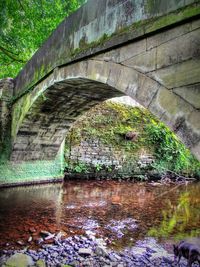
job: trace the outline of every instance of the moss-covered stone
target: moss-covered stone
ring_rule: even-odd
[[[26,267],[33,266],[34,264],[33,260],[30,256],[20,253],[16,253],[7,260],[4,265],[7,267]]]
[[[46,264],[44,260],[41,259],[36,262],[36,267],[46,267]]]
[[[66,172],[72,176],[78,173],[85,177],[123,178],[127,178],[131,177],[143,181],[151,170],[153,165],[161,167],[159,171],[163,168],[170,168],[183,172],[187,170],[189,175],[200,175],[200,163],[193,158],[189,152],[180,142],[172,132],[145,109],[136,107],[132,107],[116,103],[106,102],[97,106],[91,110],[84,116],[77,121],[71,129],[66,139],[66,150],[65,154],[66,166]],[[133,140],[128,140],[126,137],[130,131],[136,133],[136,138]],[[190,168],[187,167],[190,163]],[[170,106],[168,102],[167,106]]]

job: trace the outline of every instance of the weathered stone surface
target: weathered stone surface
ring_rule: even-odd
[[[112,50],[103,54],[101,54],[94,57],[98,60],[109,61],[119,63],[129,59],[134,56],[139,55],[145,52],[146,50],[146,41],[144,38],[143,40],[137,41],[127,45],[124,47],[117,48],[114,50]]]
[[[191,31],[191,22],[183,25],[179,26],[176,27],[166,31],[166,30],[160,33],[147,38],[147,50],[149,50],[156,47],[161,45],[171,40],[178,38],[178,37],[183,35]],[[200,24],[200,20],[199,19],[196,23],[199,25]]]
[[[189,115],[193,110],[193,107],[186,102],[182,100],[179,96],[175,95],[170,91],[162,87],[160,87],[157,94],[156,94],[149,107],[149,109],[152,113],[156,115],[169,126],[176,131],[176,129],[177,119],[178,121],[180,116],[187,120]]]
[[[146,9],[147,7],[148,12],[152,12],[152,13],[160,15],[167,10],[171,11],[175,9],[175,8],[179,8],[183,6],[184,6],[184,0],[173,1],[169,1],[162,0],[158,1],[148,1]],[[193,1],[194,3],[194,0]]]
[[[200,29],[197,30],[192,32],[190,32],[177,38],[167,42],[157,47],[157,59],[156,61],[157,65],[157,69],[158,69],[171,65],[187,60],[193,58],[199,58],[200,56]]]
[[[122,62],[131,58],[134,56],[141,54],[146,51],[146,40],[144,39],[145,40],[138,41],[134,43],[132,43],[121,48],[120,51],[119,62]]]
[[[148,51],[139,55],[133,57],[128,60],[124,61],[123,64],[124,65],[135,69],[143,73],[149,72],[155,70],[156,68],[156,49],[152,49]]]
[[[195,85],[186,86],[178,88],[176,88],[173,90],[177,95],[181,96],[184,100],[188,102],[197,109],[200,109],[200,84],[193,84]]]
[[[141,75],[138,82],[138,88],[136,94],[136,98],[139,103],[145,107],[148,107],[151,102],[157,91],[160,87],[160,84],[144,75]]]
[[[127,93],[127,89],[130,88],[138,88],[138,84],[137,82],[141,74],[136,71],[133,69],[126,67],[122,67],[121,70],[120,75],[117,79],[116,88],[121,91],[125,93]],[[134,95],[130,95],[128,96],[134,97]],[[113,78],[114,80],[114,77]]]
[[[191,30],[194,30],[200,28],[200,20],[195,20],[191,22]]]
[[[200,70],[200,60],[198,59],[192,59],[187,61],[170,66],[161,69],[150,73],[151,78],[152,77],[163,85],[168,88],[174,88],[188,85],[200,82],[200,74],[199,76]]]
[[[12,256],[5,262],[5,266],[8,267],[26,267],[33,266],[34,264],[34,263],[31,257],[27,255],[21,253],[17,253]]]

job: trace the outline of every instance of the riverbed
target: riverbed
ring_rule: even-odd
[[[173,243],[177,243],[179,240],[193,236],[197,238],[200,234],[200,183],[193,183],[186,185],[164,185],[158,184],[106,181],[68,181],[61,183],[17,187],[0,189],[0,249],[20,249],[27,246],[33,249],[37,249],[41,240],[41,231],[46,231],[50,233],[57,233],[61,232],[65,238],[76,235],[86,235],[88,231],[98,237],[102,237],[110,248],[119,251],[132,246],[139,240],[143,240],[148,237],[153,237],[160,244],[170,251]],[[51,239],[41,241],[47,243],[51,243]]]

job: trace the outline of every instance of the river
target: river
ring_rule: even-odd
[[[84,234],[88,231],[95,233],[97,237],[103,237],[109,246],[116,250],[132,246],[135,242],[149,236],[153,236],[166,247],[172,243],[183,238],[193,236],[195,237],[200,236],[200,183],[194,183],[186,185],[165,185],[142,183],[121,182],[109,181],[68,181],[61,183],[17,187],[0,189],[0,249],[15,249],[21,247],[20,242],[33,248],[37,248],[37,242],[40,236],[40,231],[43,230],[53,233],[61,231],[66,237],[78,234]]]

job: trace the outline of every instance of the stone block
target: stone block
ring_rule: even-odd
[[[100,54],[96,56],[95,57],[96,60],[100,60],[108,62],[112,62],[119,63],[120,61],[120,49],[118,48],[115,49],[105,53]]]
[[[80,62],[64,67],[60,68],[58,72],[54,76],[54,81],[58,82],[59,81],[65,80],[65,79],[85,77],[87,76],[87,72],[88,62],[87,60]]]
[[[156,68],[156,49],[152,49],[150,50],[145,52],[145,53],[135,56],[130,59],[123,62],[122,64],[129,67],[133,68],[143,73],[149,72],[155,70]]]
[[[199,58],[200,56],[200,29],[197,30],[192,32],[190,32],[173,40],[169,41],[168,42],[157,47],[157,57],[156,61],[157,65],[157,69],[158,69],[171,65],[193,58]]]
[[[173,93],[173,92],[162,87],[160,87],[157,93],[151,103],[148,109],[156,116],[168,125],[173,130],[175,130],[179,125],[180,116],[182,119],[180,120],[187,120],[189,115],[193,111],[193,107],[178,96]]]
[[[160,84],[155,81],[144,75],[140,75],[138,81],[138,88],[136,94],[135,100],[139,102],[142,105],[147,108],[151,102],[153,98],[158,90],[160,86]]]
[[[179,26],[176,27],[172,29],[166,30],[162,32],[147,38],[147,50],[151,49],[167,42],[174,39],[178,38],[178,37],[183,35],[191,30],[191,23],[186,23],[186,24]]]
[[[200,28],[200,19],[196,20],[195,20],[191,22],[191,30],[194,30]]]
[[[134,97],[136,92],[136,90],[138,87],[138,83],[139,75],[142,75],[136,71],[135,70],[125,66],[123,67],[121,67],[121,71],[117,81],[116,88],[121,91],[124,92],[131,97]]]
[[[152,77],[163,85],[168,88],[172,88],[190,85],[191,84],[199,83],[200,81],[200,74],[199,76],[200,70],[200,60],[198,59],[192,59],[187,61],[170,66],[164,68],[159,70],[157,70],[149,74]]]
[[[120,78],[121,73],[122,69],[122,66],[118,64],[112,63],[114,64],[110,63],[109,62],[110,67],[110,71],[109,76],[107,82],[108,85],[113,87],[117,88],[118,81]]]
[[[146,50],[146,41],[144,38],[143,40],[132,43],[121,48],[120,47],[120,51],[119,62],[122,62],[131,58],[134,56],[144,53]]]
[[[175,94],[179,95],[180,96],[186,101],[188,102],[197,109],[200,109],[200,83],[198,84],[196,84],[188,86],[176,88],[173,90]]]
[[[109,64],[111,63],[107,63],[103,61],[91,60],[89,60],[88,63],[87,74],[87,78],[104,83],[108,83],[107,82],[109,76],[110,70],[111,65]]]

